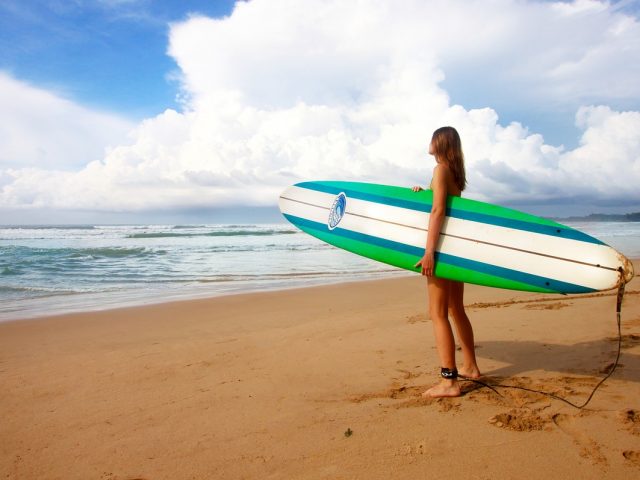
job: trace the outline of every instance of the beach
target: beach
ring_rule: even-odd
[[[426,400],[419,394],[438,380],[439,367],[427,305],[425,279],[415,274],[401,277],[223,296],[0,323],[0,376],[4,394],[0,398],[0,472],[3,479],[234,479],[545,478],[620,479],[640,476],[640,279],[628,283],[622,311],[622,351],[618,368],[582,411],[556,399],[525,390],[483,387],[463,381],[463,397]],[[484,382],[544,390],[580,405],[614,362],[618,345],[615,292],[567,296],[527,293],[466,285],[465,303],[475,330],[478,359]]]

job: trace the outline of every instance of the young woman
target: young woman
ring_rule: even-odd
[[[473,330],[464,308],[463,301],[464,283],[436,277],[434,273],[436,264],[435,253],[445,215],[447,195],[460,196],[466,184],[464,161],[460,138],[457,131],[451,127],[442,127],[434,132],[429,148],[429,153],[435,157],[436,162],[430,187],[433,192],[433,202],[429,222],[425,253],[423,257],[415,266],[421,268],[421,273],[427,276],[427,285],[429,301],[429,313],[433,324],[437,348],[441,366],[441,382],[422,393],[423,397],[448,397],[459,396],[461,392],[457,379],[459,375],[470,378],[480,378],[480,372],[476,362]],[[453,318],[462,350],[463,362],[459,372],[456,367],[455,354],[455,342],[448,314]],[[421,187],[415,186],[412,191],[421,191]]]

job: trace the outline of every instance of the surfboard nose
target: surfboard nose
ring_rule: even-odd
[[[624,282],[627,283],[631,281],[634,276],[634,268],[632,262],[624,256],[620,254],[620,258],[622,266],[623,272]]]

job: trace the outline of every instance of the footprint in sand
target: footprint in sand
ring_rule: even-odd
[[[640,334],[626,334],[622,335],[621,342],[621,349],[629,349],[634,347],[640,344]],[[610,340],[616,343],[618,342],[618,338],[613,336]]]
[[[551,303],[534,303],[525,305],[523,309],[532,310],[558,310],[567,307],[571,305],[570,303],[562,302],[555,302]]]
[[[629,409],[622,412],[620,416],[624,425],[632,434],[636,435],[640,435],[640,412],[633,409]]]
[[[428,320],[427,316],[424,314],[415,314],[417,315],[408,316],[407,319],[407,323],[412,324],[418,323],[421,322],[427,322]]]
[[[565,433],[570,436],[579,447],[580,448],[579,455],[590,460],[595,464],[606,466],[608,462],[605,456],[601,453],[599,445],[591,438],[577,427],[574,423],[574,418],[565,414],[555,414],[552,418],[554,423]]]
[[[640,451],[636,451],[628,450],[622,453],[625,459],[626,459],[635,465],[639,467],[640,467]]]
[[[395,369],[402,374],[402,378],[406,380],[414,378],[416,378],[422,375],[422,373],[420,372],[412,372],[408,370],[402,369]],[[396,379],[394,376],[394,380]]]
[[[515,431],[528,431],[543,430],[550,420],[540,415],[536,412],[523,409],[514,409],[510,411],[496,415],[489,420],[490,423],[497,427]]]

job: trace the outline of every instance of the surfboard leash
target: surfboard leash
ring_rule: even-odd
[[[621,311],[625,288],[624,273],[622,267],[619,268],[620,276],[620,283],[619,281],[616,303],[616,317],[618,336],[618,342],[616,358],[612,366],[606,375],[598,383],[593,389],[585,402],[580,405],[576,404],[565,398],[559,396],[552,393],[520,386],[512,385],[494,384],[492,385],[482,381],[462,376],[458,376],[462,380],[471,382],[493,390],[498,396],[504,396],[498,392],[497,388],[505,388],[516,389],[539,394],[561,401],[577,409],[584,409],[592,399],[596,392],[608,378],[610,378],[618,366],[621,353],[622,338],[621,329]]]

